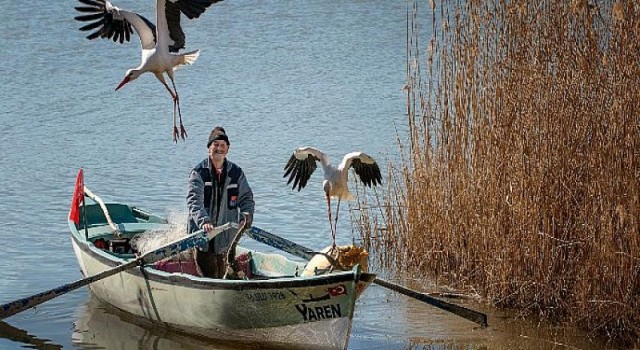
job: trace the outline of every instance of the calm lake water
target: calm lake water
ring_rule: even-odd
[[[254,224],[310,247],[323,248],[330,240],[320,174],[314,174],[306,190],[293,193],[282,177],[284,164],[295,147],[310,145],[325,150],[337,163],[346,152],[363,150],[384,163],[396,157],[396,132],[405,129],[405,52],[407,3],[403,1],[225,1],[214,6],[196,21],[184,23],[188,49],[202,49],[196,64],[177,70],[176,79],[189,139],[175,144],[171,141],[172,103],[166,90],[149,73],[115,93],[114,89],[128,69],[139,65],[138,39],[124,45],[84,39],[87,33],[79,33],[74,1],[0,1],[0,74],[0,184],[0,304],[27,296],[82,278],[68,238],[67,218],[76,172],[84,167],[86,186],[104,199],[127,202],[159,214],[168,214],[185,211],[186,180],[191,167],[206,156],[206,138],[214,125],[224,125],[231,140],[229,159],[243,166],[254,192],[257,206]],[[575,331],[516,320],[473,303],[466,306],[489,313],[489,328],[483,330],[470,322],[374,285],[362,296],[356,312],[349,349],[544,348],[601,348],[606,346]],[[235,349],[142,325],[93,299],[84,287],[0,322],[0,349]],[[121,0],[115,4],[154,19],[153,0]],[[338,232],[339,243],[351,242],[348,207],[343,204]],[[422,26],[430,29],[425,1]]]

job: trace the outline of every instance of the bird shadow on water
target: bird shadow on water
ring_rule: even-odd
[[[14,342],[25,344],[24,347],[35,349],[46,350],[58,350],[64,347],[61,345],[51,343],[51,341],[47,339],[42,339],[30,334],[26,331],[16,327],[12,326],[4,321],[0,321],[0,337]]]

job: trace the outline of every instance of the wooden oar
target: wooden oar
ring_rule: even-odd
[[[47,291],[7,303],[0,306],[0,320],[4,319],[50,300],[96,281],[98,281],[134,267],[156,262],[184,251],[196,247],[205,247],[209,240],[219,233],[231,227],[231,224],[228,223],[223,225],[216,227],[213,233],[209,234],[205,231],[201,230],[189,235],[175,240],[159,248],[149,252],[129,262],[104,271],[95,275],[72,282]]]
[[[484,327],[488,326],[486,314],[482,313],[432,297],[428,295],[382,279],[376,278],[373,282],[379,285],[405,295],[452,313],[471,321],[479,324]],[[255,240],[304,259],[310,260],[317,252],[303,246],[254,226],[249,229],[245,234]]]

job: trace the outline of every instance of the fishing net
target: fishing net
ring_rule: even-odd
[[[149,230],[142,233],[138,234],[131,238],[130,243],[132,247],[136,251],[141,255],[159,248],[171,242],[187,235],[186,228],[186,213],[171,212],[168,216],[169,226],[158,229]]]
[[[136,235],[130,241],[131,247],[141,255],[159,248],[171,242],[181,238],[187,235],[187,218],[186,213],[178,212],[170,212],[168,217],[169,226],[165,228],[146,231]],[[194,255],[196,250],[190,249],[155,263],[153,268],[168,272],[178,272],[201,276],[201,272],[197,266]]]

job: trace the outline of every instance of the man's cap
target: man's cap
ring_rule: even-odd
[[[217,126],[211,131],[207,144],[207,148],[209,148],[211,144],[212,143],[217,140],[223,140],[228,144],[226,145],[230,145],[230,143],[228,137],[224,128],[219,126]]]

